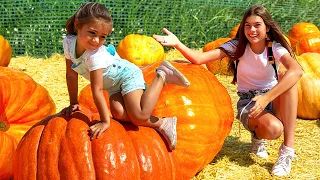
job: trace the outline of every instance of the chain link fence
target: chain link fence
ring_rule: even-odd
[[[114,23],[114,30],[108,38],[106,43],[110,43],[116,46],[122,38],[131,33],[142,34],[150,36],[153,34],[162,34],[161,30],[162,26],[167,28],[178,36],[182,42],[192,48],[202,48],[204,44],[220,37],[226,37],[233,27],[239,23],[244,10],[253,4],[263,4],[269,10],[273,17],[279,24],[286,34],[295,23],[302,22],[310,22],[315,24],[320,28],[320,4],[318,0],[276,0],[270,1],[248,0],[172,0],[168,1],[156,0],[101,0],[94,2],[99,2],[105,5],[110,11],[112,15]],[[83,3],[88,1],[80,0],[0,0],[0,34],[4,36],[11,44],[13,51],[13,56],[26,55],[42,57],[49,56],[53,53],[62,53],[62,40],[65,36],[65,22]]]

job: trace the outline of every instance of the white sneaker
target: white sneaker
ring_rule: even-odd
[[[296,156],[294,153],[293,149],[285,146],[285,145],[282,144],[279,149],[279,156],[276,163],[275,164],[272,169],[272,174],[274,174],[276,176],[285,176],[289,174],[291,170],[291,165],[292,161]]]
[[[268,153],[266,149],[266,141],[263,139],[256,139],[253,135],[252,137],[252,143],[251,152],[257,156],[261,158],[268,158]]]
[[[174,116],[174,117],[167,118],[169,117],[163,118],[163,122],[161,126],[155,130],[158,130],[163,136],[166,140],[169,146],[170,151],[171,150],[174,150],[176,146],[177,142],[177,133],[176,129],[177,123],[177,117]]]

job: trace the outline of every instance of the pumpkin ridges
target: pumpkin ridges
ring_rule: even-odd
[[[318,100],[320,96],[320,92],[318,88],[316,88],[320,86],[320,54],[318,53],[305,53],[297,57],[297,59],[304,71],[304,73],[300,79],[298,83],[298,108],[297,114],[299,118],[304,119],[319,119],[320,117],[320,105],[318,101]]]
[[[38,84],[37,85],[35,90],[32,94],[25,102],[25,103],[21,108],[18,113],[11,117],[11,122],[14,123],[24,123],[28,122],[32,120],[41,120],[41,118],[54,114],[56,111],[55,104],[53,100],[50,97],[47,90],[42,86]]]
[[[91,120],[89,119],[87,115],[82,112],[75,112],[70,119],[67,124],[65,133],[62,137],[61,142],[61,146],[59,158],[59,170],[60,176],[64,179],[87,179],[85,180],[95,179],[95,175],[94,166],[92,158],[91,145],[90,138],[88,135],[89,125]]]
[[[28,131],[24,136],[18,145],[16,152],[14,163],[14,179],[17,180],[32,180],[37,179],[37,175],[36,171],[37,167],[37,151],[40,140],[40,139],[44,126],[43,124],[37,124],[39,125],[35,126]]]
[[[96,179],[114,180],[121,179],[140,180],[140,172],[139,167],[138,160],[134,152],[135,151],[132,143],[126,131],[122,125],[118,122],[111,119],[110,128],[102,134],[99,138],[92,141],[92,154],[96,172]]]
[[[58,117],[54,118],[56,119],[50,119],[47,123],[43,131],[40,141],[39,145],[38,154],[37,165],[38,163],[37,172],[37,178],[40,179],[60,179],[60,175],[54,172],[54,171],[58,171],[58,165],[57,167],[59,154],[61,149],[60,148],[62,135],[65,134],[66,126],[67,122],[64,118]]]

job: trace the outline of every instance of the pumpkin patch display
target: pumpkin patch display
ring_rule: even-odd
[[[231,75],[232,73],[228,71],[229,58],[227,57],[224,58],[220,60],[221,59],[219,59],[206,63],[206,68],[214,74],[216,74]],[[220,38],[216,40],[208,43],[204,46],[203,51],[204,52],[206,52],[214,49],[218,47],[224,43],[232,39],[230,38]]]
[[[320,32],[317,26],[314,24],[306,22],[301,22],[292,26],[288,33],[288,38],[290,41],[292,47],[295,47],[298,41],[300,41],[300,37],[301,38],[307,35],[315,33],[319,33]]]
[[[13,177],[13,159],[16,147],[21,138],[30,127],[45,117],[54,114],[56,110],[55,105],[45,88],[35,82],[31,77],[24,73],[7,67],[0,67],[0,148],[0,179],[8,179]]]
[[[82,111],[74,112],[71,117],[59,116],[41,122],[29,130],[19,144],[16,153],[14,166],[15,172],[14,180],[18,180],[27,178],[34,179],[57,179],[61,177],[68,179],[143,179],[147,180],[154,179],[165,180],[176,179],[190,179],[213,159],[222,147],[225,139],[230,132],[234,117],[230,96],[227,91],[220,83],[213,74],[198,65],[171,62],[188,78],[191,84],[189,88],[185,88],[169,84],[163,87],[160,97],[152,114],[159,117],[168,116],[177,116],[178,120],[177,129],[178,140],[176,150],[170,151],[162,136],[158,134],[155,129],[112,120],[109,128],[97,139],[90,141],[88,134],[89,126],[100,117],[93,103],[93,99],[87,97],[90,93],[90,85],[80,92],[79,101],[82,105]],[[150,84],[155,76],[155,69],[161,63],[155,63],[143,69],[144,76],[147,84]]]
[[[12,49],[9,42],[1,35],[0,36],[0,66],[7,67],[9,64],[11,59],[12,53]]]
[[[137,65],[138,66],[144,66],[157,62],[163,61],[165,56],[164,50],[163,46],[159,43],[153,38],[149,36],[142,35],[136,34],[130,34],[125,37],[125,38],[121,40],[117,48],[117,52],[121,58],[125,59]]]

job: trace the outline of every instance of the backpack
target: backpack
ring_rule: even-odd
[[[275,72],[276,79],[278,80],[278,74],[276,66],[275,59],[273,55],[272,46],[272,41],[268,41],[267,46],[266,44],[267,51],[267,55],[269,62],[272,66]],[[236,61],[235,59],[235,72],[237,72],[237,67],[239,62],[238,58]]]

